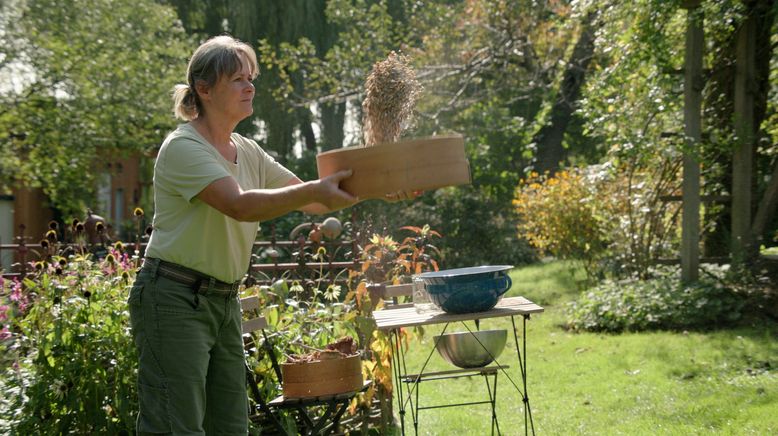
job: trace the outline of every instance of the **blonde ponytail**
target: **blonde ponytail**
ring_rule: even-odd
[[[173,94],[174,107],[173,109],[175,117],[184,121],[190,121],[196,118],[199,114],[199,108],[197,102],[197,98],[196,94],[189,85],[179,84],[174,87]]]

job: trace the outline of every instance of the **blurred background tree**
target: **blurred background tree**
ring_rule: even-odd
[[[102,0],[64,7],[51,0],[14,0],[3,4],[4,42],[0,67],[7,69],[15,60],[29,66],[31,80],[13,95],[3,93],[0,117],[3,182],[20,178],[44,187],[59,208],[74,210],[90,192],[88,165],[103,150],[143,150],[157,145],[174,124],[169,111],[169,87],[182,80],[186,57],[199,40],[227,32],[257,47],[261,64],[254,115],[239,125],[238,131],[255,139],[305,180],[316,177],[315,156],[320,151],[361,143],[361,105],[364,81],[372,65],[394,49],[409,56],[425,89],[418,104],[415,123],[406,130],[405,137],[455,133],[464,135],[473,179],[472,185],[429,192],[413,203],[386,204],[376,200],[358,205],[360,219],[388,229],[427,223],[444,235],[444,267],[489,263],[523,263],[535,260],[535,252],[516,231],[520,219],[511,203],[520,180],[529,174],[597,164],[620,184],[612,189],[624,194],[618,234],[610,239],[643,252],[620,254],[644,266],[656,255],[677,252],[678,235],[664,225],[658,238],[655,217],[667,216],[670,223],[677,205],[666,204],[658,197],[677,194],[681,178],[676,165],[683,151],[683,61],[686,12],[681,1],[451,0],[291,0],[283,3],[267,0],[166,0],[134,2]],[[703,139],[699,156],[703,166],[702,195],[729,195],[731,188],[731,157],[734,144],[732,87],[737,33],[746,17],[756,17],[755,127],[759,135],[755,154],[754,213],[765,210],[759,236],[776,234],[774,186],[778,182],[776,53],[776,0],[711,0],[700,3],[706,34]],[[705,204],[703,242],[708,256],[728,252],[729,205]],[[652,198],[636,199],[627,194],[646,191],[647,182],[658,182]],[[276,221],[284,229],[305,218],[294,217]],[[641,243],[627,243],[629,231],[643,235]]]
[[[158,146],[165,134],[176,125],[171,113],[170,91],[180,76],[192,43],[177,20],[174,10],[151,0],[130,1],[122,0],[71,1],[66,6],[55,0],[12,0],[3,4],[2,67],[15,69],[15,90],[0,94],[0,182],[5,188],[19,181],[31,187],[41,187],[52,203],[64,216],[81,216],[95,194],[99,163],[113,157],[146,152]]]

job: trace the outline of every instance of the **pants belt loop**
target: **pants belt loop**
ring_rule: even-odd
[[[158,274],[158,270],[160,259],[156,258],[144,258],[144,264],[143,266],[148,268],[152,277],[152,280],[156,280]]]
[[[209,277],[207,290],[206,292],[207,294],[211,294],[213,292],[216,279],[213,277]]]

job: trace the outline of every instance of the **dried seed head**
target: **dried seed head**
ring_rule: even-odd
[[[136,207],[133,212],[134,216],[138,217],[142,217],[144,214],[144,212],[142,208],[138,207]]]
[[[48,222],[48,225],[49,229],[53,230],[57,230],[59,226],[59,225],[56,221],[52,220]]]
[[[418,97],[422,89],[414,71],[408,64],[408,59],[403,55],[391,52],[385,60],[375,63],[366,81],[366,95],[362,105],[364,116],[363,123],[365,146],[370,146],[386,142],[395,142],[399,139],[402,129],[409,124]]]

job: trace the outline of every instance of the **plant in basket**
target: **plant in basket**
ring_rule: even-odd
[[[268,323],[267,336],[255,336],[250,339],[257,345],[247,357],[249,365],[260,378],[259,388],[264,397],[270,399],[282,393],[289,398],[325,395],[358,389],[362,384],[362,373],[359,355],[351,346],[355,334],[349,323],[342,322],[351,309],[351,305],[340,301],[340,286],[322,279],[289,281],[285,278],[281,278],[271,285],[246,288],[244,295],[257,295],[263,313]],[[273,352],[273,358],[279,363],[284,385],[279,387],[269,352]],[[286,416],[284,425],[293,433],[297,429],[293,416]],[[340,380],[339,366],[351,371],[347,380]],[[322,256],[327,254],[323,247],[314,256]],[[265,343],[266,339],[272,346],[269,351]],[[355,380],[359,378],[358,387]]]

